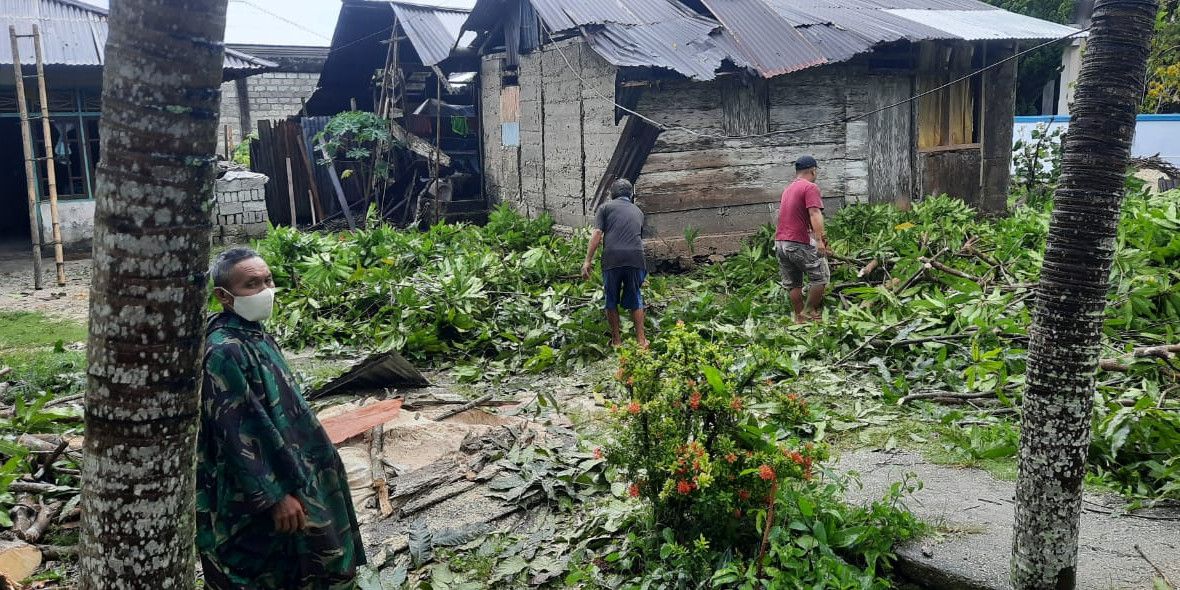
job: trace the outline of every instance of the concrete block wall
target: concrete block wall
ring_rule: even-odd
[[[231,171],[215,182],[215,194],[213,244],[233,244],[264,236],[267,231],[269,221],[265,197],[265,184],[269,180],[266,175],[249,172]]]
[[[233,131],[233,145],[239,144],[246,135],[257,129],[259,120],[281,120],[300,113],[303,100],[309,99],[316,89],[319,77],[318,73],[288,72],[270,72],[246,78],[245,85],[248,101],[247,113],[243,111],[240,93],[241,86],[237,81],[223,83],[222,88],[222,104],[219,125],[219,153],[225,152],[225,129],[228,124]]]

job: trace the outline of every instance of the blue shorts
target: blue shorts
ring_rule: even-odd
[[[603,271],[603,281],[605,292],[605,310],[616,310],[621,302],[623,308],[629,310],[643,309],[643,303],[640,288],[646,277],[646,271],[633,267],[620,267]]]

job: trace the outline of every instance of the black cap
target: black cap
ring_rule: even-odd
[[[818,166],[817,161],[811,156],[800,156],[795,162],[795,167],[797,171],[807,170]]]

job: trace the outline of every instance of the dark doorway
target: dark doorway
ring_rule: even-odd
[[[27,243],[31,240],[30,231],[28,199],[24,169],[25,158],[21,144],[21,133],[19,119],[13,118],[2,118],[0,122],[0,186],[5,187],[0,193],[0,241],[6,244],[17,242]]]

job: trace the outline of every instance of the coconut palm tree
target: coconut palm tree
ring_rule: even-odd
[[[114,0],[111,8],[102,100],[101,160],[98,166],[85,421],[80,558],[81,589],[181,589],[194,587],[194,453],[198,411],[198,391],[210,240],[214,160],[223,58],[226,0]]]
[[[1071,124],[1065,139],[1062,166],[1030,334],[1028,388],[1024,398],[1017,489],[1016,520],[1010,579],[1015,590],[1067,590],[1075,587],[1078,532],[1100,343],[1126,172],[1135,127],[1137,106],[1143,98],[1146,63],[1157,6],[1153,0],[1098,0],[1076,91]]]

